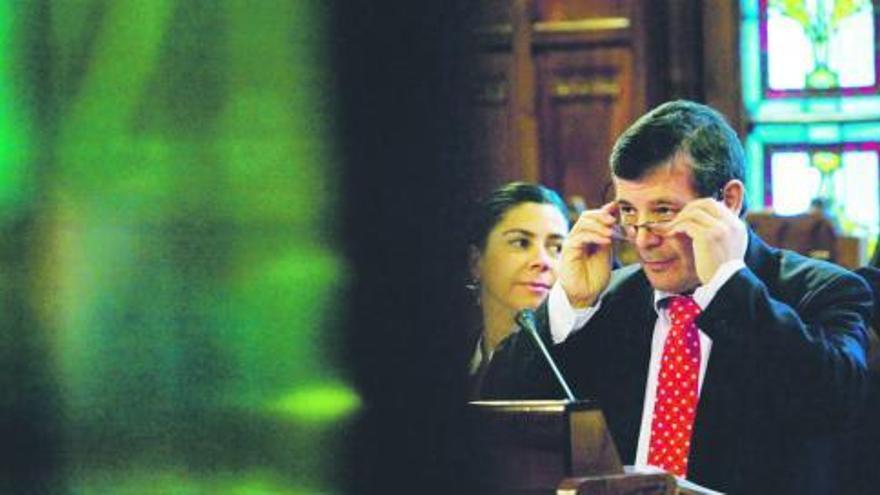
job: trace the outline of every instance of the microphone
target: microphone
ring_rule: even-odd
[[[518,325],[529,334],[535,344],[539,349],[569,401],[577,401],[543,342],[537,330],[534,311],[529,309],[523,309],[516,313],[515,320]]]

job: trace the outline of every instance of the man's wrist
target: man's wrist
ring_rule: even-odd
[[[746,266],[742,259],[735,259],[726,262],[719,266],[712,278],[705,284],[697,289],[694,294],[694,298],[699,306],[704,309],[706,308],[724,284],[738,271]]]
[[[567,289],[561,279],[558,284],[565,295],[570,307],[576,310],[583,310],[592,306],[597,299],[595,295],[587,296],[582,296],[572,295],[572,292]]]
[[[567,294],[559,281],[557,281],[552,288],[547,302],[550,327],[551,334],[554,344],[558,344],[566,340],[571,333],[584,326],[585,324],[598,309],[602,301],[598,298],[593,302],[591,306],[580,309],[572,307]]]

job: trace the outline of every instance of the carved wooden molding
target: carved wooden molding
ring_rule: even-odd
[[[566,21],[539,21],[532,24],[534,32],[551,34],[560,33],[572,33],[628,29],[631,25],[630,19],[625,17],[605,17],[603,18],[596,18]],[[510,36],[513,32],[513,26],[510,24],[493,24],[477,27],[477,34],[497,36]]]
[[[576,77],[572,78],[561,78],[553,81],[551,94],[554,99],[563,99],[561,100],[584,98],[617,98],[621,92],[621,88],[619,83],[615,79],[606,77],[595,77],[589,78]]]
[[[621,17],[607,17],[565,21],[557,21],[537,22],[533,24],[534,31],[538,33],[573,33],[593,31],[604,31],[611,30],[628,29],[631,24],[629,18]]]

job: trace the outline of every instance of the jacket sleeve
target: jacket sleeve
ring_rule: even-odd
[[[722,288],[696,322],[714,341],[707,374],[718,372],[741,394],[744,401],[772,414],[767,420],[779,419],[786,424],[810,429],[838,425],[850,418],[861,406],[867,386],[867,322],[872,307],[870,291],[862,279],[841,268],[807,262],[786,268],[785,280],[774,287],[773,291],[748,268],[741,269]]]

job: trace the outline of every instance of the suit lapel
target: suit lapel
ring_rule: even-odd
[[[742,432],[737,425],[743,421],[745,412],[734,406],[741,404],[740,385],[732,381],[739,374],[728,372],[730,368],[742,364],[737,362],[738,351],[731,346],[737,346],[737,341],[720,341],[715,338],[701,390],[690,455],[689,478],[706,482],[722,477],[723,466],[727,464],[726,458],[734,459],[738,456],[732,449],[741,443]],[[763,281],[775,280],[779,269],[775,249],[768,246],[750,230],[748,246],[744,261],[748,269]],[[713,315],[711,321],[698,322],[708,327],[715,336],[738,333],[735,328],[727,328],[730,324],[727,316],[743,308],[736,308],[728,300],[712,301]],[[707,328],[699,327],[705,332]]]
[[[609,389],[606,395],[614,397],[614,411],[609,411],[609,420],[614,423],[615,439],[622,458],[629,463],[634,461],[639,435],[653,334],[657,316],[653,308],[653,290],[643,272],[639,269],[607,302],[607,307],[613,309],[606,318],[603,330],[607,339],[600,345],[605,351],[599,359],[604,358],[605,369],[612,372],[604,380]]]

